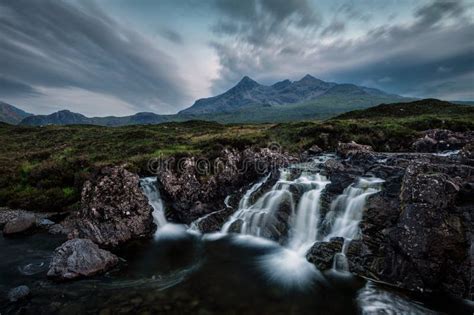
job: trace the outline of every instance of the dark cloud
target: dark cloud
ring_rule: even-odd
[[[341,33],[345,30],[346,26],[345,23],[335,20],[332,22],[326,27],[325,27],[321,33],[322,37],[323,36],[333,35]]]
[[[341,6],[327,19],[318,37],[312,32],[310,36],[300,28],[300,32],[278,32],[278,36],[268,36],[266,40],[260,40],[258,44],[241,34],[224,36],[223,39],[212,44],[220,59],[221,69],[221,81],[216,81],[215,88],[216,92],[228,87],[244,74],[263,81],[277,81],[286,77],[297,78],[306,73],[311,73],[324,79],[342,82],[352,82],[382,88],[390,92],[421,97],[451,97],[457,95],[474,98],[472,83],[474,76],[474,42],[472,38],[474,26],[466,1],[432,1],[415,9],[409,22],[388,22],[369,29],[365,35],[345,36],[351,30],[348,24],[355,20],[359,22],[370,17],[360,13],[352,6]],[[253,27],[259,28],[257,20]]]
[[[88,1],[82,1],[75,5],[70,2],[49,0],[39,1],[14,0],[0,2],[0,68],[3,75],[31,87],[62,89],[78,88],[100,94],[113,96],[130,105],[132,110],[174,111],[189,101],[183,89],[184,83],[176,73],[175,61],[159,49],[145,37],[113,19],[99,7]]]
[[[28,95],[32,96],[41,94],[36,90],[32,87],[28,85],[18,81],[12,80],[6,77],[0,75],[0,95],[8,97],[11,96],[24,95]]]
[[[183,39],[181,35],[177,32],[171,29],[165,28],[161,30],[160,35],[174,43],[179,44],[183,44]]]

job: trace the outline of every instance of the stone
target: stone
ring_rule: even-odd
[[[57,280],[71,280],[79,278],[92,276],[109,270],[117,264],[119,260],[117,256],[105,250],[101,249],[89,239],[73,239],[66,242],[59,247],[55,249],[47,276]]]
[[[24,299],[30,295],[30,291],[29,287],[25,285],[21,285],[12,289],[8,292],[8,298],[10,302],[16,302],[20,300]]]
[[[359,144],[353,141],[349,143],[339,143],[336,149],[336,153],[342,157],[345,158],[352,154],[362,152],[374,152],[373,148],[369,145],[365,145]]]
[[[138,175],[129,172],[122,166],[116,167],[104,167],[95,178],[85,183],[81,194],[81,208],[79,212],[72,220],[72,227],[71,238],[87,238],[102,246],[113,247],[134,239],[151,237],[156,228],[152,215],[153,209],[148,202],[147,198],[140,187]]]
[[[35,227],[36,223],[36,218],[33,214],[27,213],[25,213],[21,215],[10,221],[6,223],[3,229],[3,234],[6,235],[11,235],[16,234],[23,233]]]
[[[322,271],[327,270],[332,268],[334,259],[334,256],[342,251],[343,243],[344,242],[343,238],[333,238],[328,242],[316,242],[308,251],[306,256],[307,260],[315,265],[318,269]]]

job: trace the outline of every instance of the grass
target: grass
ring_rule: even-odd
[[[407,105],[395,107],[375,107],[368,110],[351,112],[326,121],[308,121],[274,124],[222,124],[205,121],[174,122],[157,125],[144,125],[119,127],[79,126],[57,126],[31,127],[0,124],[0,206],[41,211],[65,211],[77,208],[83,183],[100,168],[106,165],[126,164],[127,168],[142,175],[149,175],[147,166],[150,159],[158,157],[173,157],[194,155],[215,159],[223,147],[242,149],[249,147],[265,147],[271,143],[278,143],[286,152],[299,153],[315,144],[327,150],[333,150],[339,141],[344,142],[352,141],[371,145],[378,151],[408,151],[412,141],[419,136],[418,132],[431,128],[444,128],[457,131],[474,130],[474,107],[430,103],[430,107],[424,107],[420,104],[408,109]]]

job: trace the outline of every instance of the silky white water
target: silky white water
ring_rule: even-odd
[[[157,177],[148,177],[140,179],[140,185],[147,198],[150,205],[152,206],[153,210],[152,214],[154,222],[157,226],[158,229],[163,226],[167,224],[167,221],[164,212],[164,205],[159,192],[157,185]]]
[[[359,224],[362,218],[366,201],[369,196],[378,192],[381,190],[381,185],[384,181],[378,178],[359,178],[357,182],[349,186],[344,190],[342,195],[338,196],[331,204],[331,208],[326,217],[325,221],[330,227],[330,231],[324,240],[328,240],[334,237],[342,237],[346,240],[356,239],[359,234]]]

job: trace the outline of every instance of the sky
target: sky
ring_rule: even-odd
[[[0,0],[0,99],[34,114],[48,114],[65,108],[89,116],[128,115],[144,111],[170,115],[192,105],[196,99],[220,94],[233,86],[245,75],[263,84],[271,84],[285,79],[298,80],[307,73],[326,81],[358,84],[406,96],[439,98],[447,100],[474,100],[474,0],[188,0]]]

